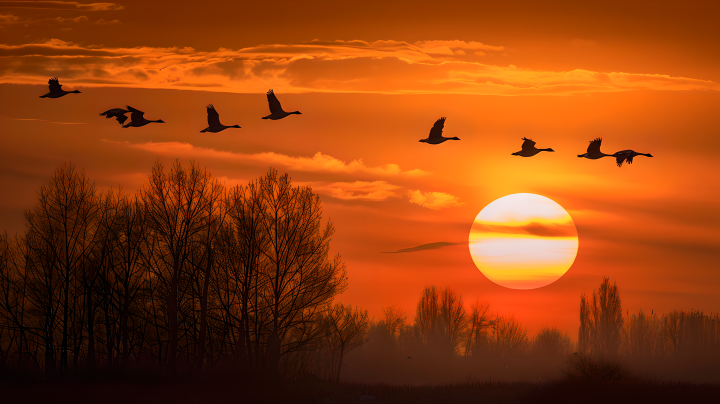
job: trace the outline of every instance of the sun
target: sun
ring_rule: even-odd
[[[572,219],[566,210],[556,202],[541,195],[526,193],[520,193],[505,196],[494,201],[481,210],[474,220],[469,236],[469,248],[472,259],[479,270],[494,283],[513,289],[533,289],[548,285],[563,276],[572,265],[576,257],[579,243],[576,228]]]

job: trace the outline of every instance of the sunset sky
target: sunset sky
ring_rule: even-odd
[[[331,248],[346,261],[349,287],[338,299],[370,310],[370,316],[380,317],[383,305],[404,307],[412,321],[416,301],[424,285],[449,286],[462,294],[467,304],[486,299],[500,314],[513,314],[534,334],[543,326],[556,326],[577,339],[580,292],[590,293],[606,276],[619,285],[624,310],[666,313],[674,309],[720,312],[720,51],[720,3],[708,1],[496,2],[279,1],[270,2],[128,0],[117,3],[83,3],[60,1],[0,1],[0,229],[12,234],[24,231],[24,211],[34,205],[39,188],[64,162],[73,162],[103,189],[120,187],[132,193],[144,184],[154,162],[196,161],[229,186],[248,183],[272,167],[290,174],[296,185],[310,185],[322,198],[324,215],[337,227]],[[476,216],[489,202],[514,193],[534,193],[554,200],[569,213],[577,230],[579,249],[573,266],[560,280],[536,290],[513,290],[494,284],[479,272],[470,255],[467,239]],[[98,113],[128,104],[165,123],[125,129]],[[605,154],[627,149],[653,154],[618,168],[611,157],[594,161],[577,158],[599,136]],[[269,113],[265,92],[272,87],[286,110],[303,112],[278,121],[260,120]],[[433,146],[419,142],[441,116],[446,116],[444,135],[462,139]],[[216,134],[198,132],[207,126],[205,105],[215,105],[223,124],[242,126]],[[525,158],[510,155],[519,150],[524,136],[556,151]],[[83,92],[45,100],[48,78],[57,76],[64,89]]]

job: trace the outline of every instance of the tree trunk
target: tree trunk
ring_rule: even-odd
[[[107,343],[107,361],[108,361],[107,365],[111,370],[114,364],[113,361],[114,356],[112,339],[113,340],[112,330],[111,323],[109,315],[109,304],[106,304],[104,312],[105,312],[106,337]]]
[[[129,345],[128,324],[129,310],[130,300],[127,292],[128,288],[125,288],[125,300],[123,306],[123,310],[121,316],[121,326],[122,352],[122,366],[126,366],[129,359]]]
[[[69,306],[69,271],[66,270],[64,293],[63,312],[63,318],[62,335],[61,346],[60,365],[62,371],[67,371],[68,367],[68,328]]]
[[[210,276],[212,269],[212,260],[213,258],[210,245],[207,246],[208,254],[208,258],[203,285],[203,290],[200,304],[201,308],[200,319],[200,330],[198,354],[196,367],[198,371],[202,371],[206,349],[207,314],[207,300]]]
[[[271,377],[276,378],[279,376],[279,363],[280,343],[280,339],[276,328],[269,336],[268,345],[268,355],[269,373]]]
[[[175,275],[172,278],[170,292],[167,298],[167,308],[169,324],[169,360],[170,372],[175,373],[177,369],[177,349],[178,341],[177,302],[178,280],[179,276]],[[179,272],[176,268],[175,273],[176,274]]]
[[[336,380],[335,380],[338,384],[340,380],[340,375],[342,367],[344,352],[344,347],[345,346],[341,345],[340,350],[340,358],[337,371]]]
[[[236,365],[242,375],[245,376],[248,372],[248,358],[246,342],[246,332],[244,324],[246,318],[242,318],[240,322],[239,331],[239,336],[237,340],[235,345],[235,349]]]
[[[94,327],[94,316],[92,302],[92,286],[89,286],[86,291],[87,311],[88,343],[87,364],[89,372],[94,372],[96,364],[95,361],[95,350]]]

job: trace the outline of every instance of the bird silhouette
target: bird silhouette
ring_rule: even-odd
[[[284,118],[292,114],[302,114],[298,111],[290,112],[285,112],[282,107],[279,101],[275,95],[272,89],[267,92],[267,97],[270,110],[271,114],[264,117],[261,119],[265,119],[278,120]]]
[[[100,116],[105,116],[107,120],[108,119],[115,117],[118,122],[118,123],[122,125],[128,118],[124,115],[130,112],[130,111],[120,108],[114,108],[101,113],[100,112]]]
[[[148,120],[144,118],[144,112],[138,110],[128,105],[127,108],[131,113],[131,122],[123,126],[123,128],[134,127],[140,127],[146,125],[150,123],[166,123],[162,120]]]
[[[77,90],[69,91],[62,90],[61,86],[57,77],[53,77],[55,78],[50,78],[48,82],[49,86],[49,92],[46,94],[39,97],[42,98],[58,98],[66,95],[72,93],[81,93]]]
[[[444,142],[448,140],[461,140],[457,137],[443,137],[442,134],[446,117],[442,117],[437,120],[431,129],[428,138],[418,140],[421,142],[432,144],[439,144]]]
[[[522,140],[524,140],[522,146],[522,150],[511,154],[524,157],[531,157],[537,154],[542,151],[554,152],[553,148],[539,149],[535,147],[536,142],[530,139],[523,137]]]
[[[209,132],[216,133],[220,132],[228,128],[242,128],[238,125],[227,126],[221,124],[219,119],[219,115],[212,103],[211,104],[206,107],[207,109],[207,113],[208,127],[200,132],[202,133]]]
[[[625,150],[614,153],[613,155],[616,159],[617,167],[621,167],[625,161],[629,164],[632,164],[633,158],[640,155],[650,157],[655,157],[648,153],[642,153],[636,152],[632,150]]]
[[[590,159],[598,159],[604,157],[613,157],[613,155],[603,153],[599,150],[602,142],[602,138],[597,138],[591,141],[587,149],[587,152],[577,156],[582,157]]]

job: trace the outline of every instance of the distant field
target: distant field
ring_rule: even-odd
[[[246,383],[227,378],[208,380],[187,379],[183,380],[99,380],[79,382],[75,381],[0,381],[0,392],[5,403],[107,403],[138,404],[151,403],[210,404],[251,403],[366,403],[370,402],[399,403],[607,403],[615,404],[630,403],[717,403],[720,396],[720,384],[700,384],[647,382],[637,381],[614,384],[593,384],[562,382],[541,384],[493,382],[470,382],[436,385],[401,385],[346,383],[335,384],[309,377],[302,381],[293,383],[263,382]]]

